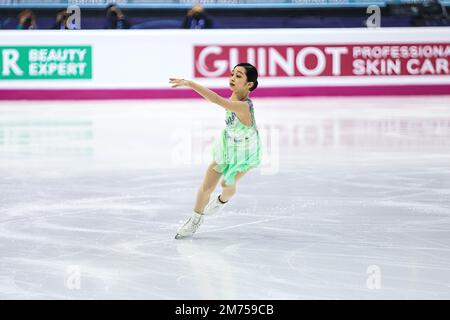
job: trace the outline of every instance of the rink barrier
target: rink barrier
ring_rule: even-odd
[[[0,31],[0,100],[31,99],[62,99],[67,100],[90,99],[136,99],[195,98],[199,97],[194,91],[183,88],[171,89],[169,82],[170,77],[189,79],[217,91],[222,95],[229,95],[228,82],[230,71],[238,62],[247,61],[255,65],[259,72],[259,87],[251,96],[260,97],[402,95],[450,94],[450,28],[428,28],[327,29],[189,30],[82,30],[75,32],[66,32],[47,30],[36,30],[32,32],[12,30]]]
[[[0,89],[0,100],[98,100],[121,99],[128,100],[151,99],[190,99],[201,98],[198,94],[192,90],[188,89],[95,89],[90,90],[86,89],[58,89],[54,90],[44,89],[36,89],[20,90],[10,89],[4,90]],[[259,88],[252,93],[252,97],[299,97],[330,96],[376,96],[380,95],[391,96],[424,95],[450,95],[450,84],[448,85],[402,85],[380,86],[350,86],[328,87],[283,87]],[[221,96],[228,96],[230,93],[230,89],[212,89]]]

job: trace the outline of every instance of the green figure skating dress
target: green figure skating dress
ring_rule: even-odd
[[[235,113],[227,110],[225,122],[226,126],[218,140],[216,140],[213,149],[213,157],[217,165],[218,169],[223,175],[225,184],[230,185],[235,184],[235,177],[238,172],[244,172],[253,167],[257,167],[261,163],[262,153],[261,142],[258,131],[256,126],[252,101],[247,99],[251,114],[252,121],[252,125],[248,126],[241,123]]]

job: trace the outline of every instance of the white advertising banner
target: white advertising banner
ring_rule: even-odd
[[[237,63],[246,61],[255,65],[259,72],[259,91],[269,90],[282,92],[302,88],[348,88],[378,86],[435,86],[449,90],[450,82],[450,28],[384,28],[372,29],[357,28],[353,29],[262,29],[240,30],[132,30],[30,31],[0,31],[0,95],[11,90],[62,90],[161,90],[169,90],[168,77],[179,77],[192,79],[212,88],[227,88],[229,71]]]

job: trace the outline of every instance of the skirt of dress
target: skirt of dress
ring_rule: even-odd
[[[227,135],[226,130],[224,130],[219,138],[215,142],[213,148],[213,158],[217,164],[218,169],[222,173],[226,185],[231,185],[235,183],[235,177],[238,172],[244,172],[252,168],[259,166],[261,162],[262,154],[261,142],[258,133],[250,138],[241,140],[237,142],[228,136]]]

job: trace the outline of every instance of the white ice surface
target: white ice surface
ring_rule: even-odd
[[[207,218],[193,239],[174,240],[175,231],[192,209],[196,192],[210,159],[211,144],[224,125],[224,111],[201,100],[70,102],[0,102],[0,299],[353,299],[450,299],[450,96],[433,97],[377,98],[255,99],[256,118],[264,143],[264,164],[239,182],[238,192],[222,216]]]

